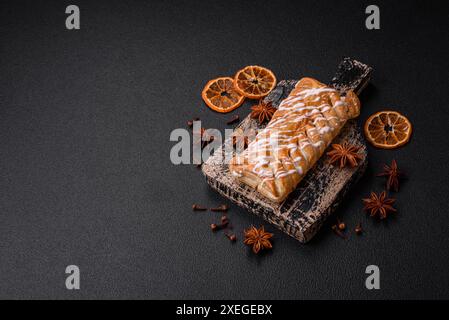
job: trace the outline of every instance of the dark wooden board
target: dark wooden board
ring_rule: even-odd
[[[358,167],[340,169],[329,164],[327,157],[322,157],[284,202],[279,204],[271,201],[260,194],[252,188],[241,183],[230,174],[227,164],[223,162],[225,149],[224,144],[202,165],[202,170],[209,185],[231,201],[264,219],[291,236],[304,243],[310,240],[317,232],[325,220],[336,208],[350,187],[355,184],[364,172],[367,164],[367,149],[362,135],[354,120],[350,120],[345,126],[339,136],[335,138],[333,143],[341,143],[345,141],[360,147],[360,153],[364,156]],[[369,81],[372,69],[368,66],[351,58],[345,58],[339,65],[336,74],[329,84],[342,92],[352,89],[359,93]],[[296,80],[284,80],[279,82],[276,88],[266,97],[265,101],[270,101],[276,107],[287,97],[297,82]],[[253,129],[258,130],[262,128],[257,122],[248,116],[236,127],[245,130]]]

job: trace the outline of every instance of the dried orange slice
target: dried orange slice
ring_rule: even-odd
[[[235,109],[241,105],[244,101],[245,97],[236,90],[233,83],[233,79],[229,77],[222,77],[215,79],[211,80],[207,83],[202,92],[202,97],[207,106],[214,110],[218,112],[225,113],[229,112]]]
[[[387,149],[391,149],[396,148],[405,144],[409,141],[412,131],[412,126],[409,120],[401,114],[395,111],[386,110],[388,111],[381,111],[371,115],[365,123],[364,129],[367,140],[376,147]]]
[[[257,66],[248,66],[238,71],[236,75],[235,74],[234,82],[236,89],[243,95],[249,98],[254,99],[258,99],[265,96],[275,87],[276,83],[276,78],[272,71],[263,67]]]

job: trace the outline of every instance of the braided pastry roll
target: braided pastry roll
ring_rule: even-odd
[[[282,102],[265,129],[261,130],[244,151],[231,159],[229,166],[231,173],[241,182],[250,186],[274,202],[281,202],[290,194],[323,154],[325,150],[342,129],[348,119],[356,118],[360,112],[360,103],[356,94],[351,90],[343,96],[336,90],[325,85],[312,78],[303,78],[296,85],[288,97]]]

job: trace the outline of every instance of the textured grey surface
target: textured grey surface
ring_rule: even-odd
[[[449,298],[448,260],[449,228],[447,206],[448,182],[448,93],[445,73],[449,68],[446,49],[448,26],[447,11],[435,2],[377,1],[381,9],[381,30],[369,31],[364,27],[366,1],[345,1],[345,6],[322,1],[207,1],[147,1],[80,1],[81,31],[65,31],[65,1],[1,1],[0,6],[0,199],[0,298],[295,298]],[[222,202],[222,197],[208,187],[201,172],[193,166],[173,166],[169,159],[171,129],[184,127],[187,120],[200,115],[205,127],[224,129],[227,118],[239,113],[242,118],[248,114],[250,102],[229,115],[216,114],[202,105],[199,95],[206,80],[222,75],[230,75],[243,66],[256,63],[271,68],[279,78],[296,79],[305,76],[328,80],[335,70],[335,63],[347,54],[376,67],[372,82],[361,95],[363,106],[359,124],[374,112],[389,107],[405,113],[414,125],[414,134],[409,145],[392,152],[368,147],[370,164],[363,178],[336,213],[352,229],[360,220],[367,232],[360,238],[353,235],[346,242],[336,237],[326,225],[307,246],[275,230],[274,251],[256,258],[240,241],[233,245],[223,235],[209,232],[209,224],[219,219],[219,214],[190,212],[193,201],[212,207]],[[363,211],[360,199],[373,190],[380,191],[384,181],[374,176],[383,163],[395,157],[408,176],[397,196],[398,215],[384,222],[370,220]],[[229,214],[241,241],[241,229],[263,221],[233,205]],[[381,268],[381,291],[367,291],[364,286],[366,265],[375,264]],[[77,264],[81,270],[81,290],[76,292],[64,289],[66,265]]]

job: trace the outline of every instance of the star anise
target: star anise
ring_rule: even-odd
[[[330,163],[332,164],[336,162],[339,163],[340,168],[345,167],[348,163],[352,168],[358,165],[357,161],[363,159],[363,156],[358,153],[360,148],[352,145],[345,141],[343,144],[332,144],[333,151],[326,152],[330,159]]]
[[[271,102],[265,102],[261,99],[258,104],[251,107],[252,112],[251,113],[251,118],[256,119],[258,119],[259,123],[259,124],[263,124],[265,122],[270,120],[277,109],[273,107]]]
[[[396,199],[391,198],[387,198],[385,190],[381,194],[377,194],[371,191],[370,198],[362,199],[364,203],[364,210],[369,211],[371,217],[378,215],[381,219],[385,219],[388,213],[398,211],[392,206]]]
[[[272,238],[273,234],[265,231],[263,226],[258,229],[256,227],[252,226],[249,229],[245,230],[245,235],[244,244],[248,245],[253,247],[252,248],[253,252],[257,254],[260,250],[265,249],[270,249],[272,248],[272,244],[271,244],[269,239]]]
[[[385,170],[381,173],[377,174],[378,177],[387,177],[386,185],[387,189],[388,190],[392,189],[397,192],[399,191],[399,180],[402,174],[397,165],[397,161],[393,159],[390,166],[386,165],[384,165],[383,170]]]

